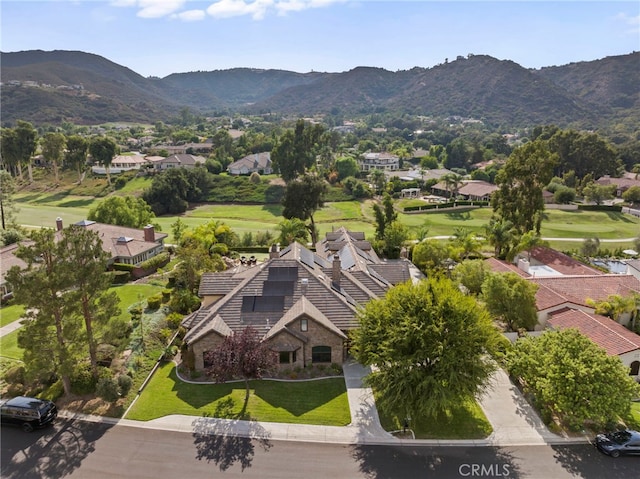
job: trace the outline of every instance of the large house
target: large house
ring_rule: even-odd
[[[231,270],[203,275],[199,291],[202,302],[202,308],[184,319],[183,325],[188,331],[184,339],[189,351],[193,355],[195,370],[206,369],[206,352],[214,350],[227,336],[251,326],[272,350],[278,353],[280,366],[303,367],[315,364],[334,363],[341,364],[346,358],[348,347],[348,332],[358,326],[356,315],[358,307],[375,298],[381,297],[396,282],[409,279],[407,259],[393,267],[377,258],[371,249],[368,253],[363,234],[342,232],[341,239],[328,234],[321,253],[314,253],[298,243],[293,243],[281,251],[274,245],[267,261],[253,266],[239,265]],[[397,272],[405,265],[407,272]]]
[[[395,171],[400,169],[400,158],[397,156],[387,152],[370,152],[365,154],[358,161],[359,166],[361,171],[367,172],[376,169],[386,171]]]
[[[631,314],[625,313],[616,321],[607,317],[596,314],[593,302],[603,301],[612,295],[627,297],[640,294],[640,280],[631,274],[606,274],[557,251],[543,247],[535,247],[530,252],[521,254],[511,263],[491,258],[487,260],[487,265],[495,272],[513,272],[537,284],[536,305],[538,320],[537,330],[575,328],[611,354],[619,357],[623,363],[630,368],[630,374],[640,379],[640,337],[627,328],[631,320]]]
[[[260,152],[262,153],[257,153],[246,156],[237,161],[232,163],[226,168],[230,175],[247,175],[256,172],[260,174],[272,174],[272,164],[270,152]]]
[[[175,154],[165,158],[161,157],[154,158],[150,157],[149,160],[153,166],[153,169],[160,171],[177,168],[193,168],[199,165],[204,165],[206,161],[206,158],[189,154]]]

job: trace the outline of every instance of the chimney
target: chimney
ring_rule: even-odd
[[[334,254],[333,258],[332,269],[332,281],[334,285],[338,288],[340,287],[341,269],[341,263],[339,254]]]
[[[56,220],[56,227],[57,231],[62,231],[63,227],[63,221],[61,217],[57,217]]]
[[[144,234],[144,240],[147,242],[155,242],[155,233],[154,226],[150,224],[148,224],[143,228]]]
[[[517,267],[521,270],[527,273],[529,273],[530,266],[530,262],[523,258],[519,258],[518,260]]]
[[[279,258],[280,254],[279,244],[272,244],[272,245],[269,252],[269,258],[271,259],[275,259]]]

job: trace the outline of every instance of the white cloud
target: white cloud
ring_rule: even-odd
[[[253,1],[239,0],[221,0],[211,4],[207,9],[207,13],[214,18],[228,18],[247,15],[251,16],[256,20],[263,19],[267,11],[273,4],[274,0],[257,0]]]
[[[619,21],[620,21],[629,27],[626,33],[631,33],[636,34],[640,33],[640,15],[634,16],[630,16],[625,13],[620,13],[614,18]]]
[[[138,8],[137,16],[143,18],[159,18],[174,14],[182,8],[186,0],[111,0],[110,5],[117,7],[134,7]]]
[[[172,18],[178,19],[186,22],[203,20],[206,16],[206,12],[203,10],[188,10],[180,13],[172,14],[171,17]]]

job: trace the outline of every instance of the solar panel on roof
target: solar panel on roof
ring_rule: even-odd
[[[356,263],[354,258],[349,248],[344,248],[339,252],[341,264],[341,268],[347,270],[354,266]]]
[[[301,249],[300,252],[300,261],[304,264],[311,268],[315,268],[314,254],[310,251],[305,249]]]
[[[298,268],[295,266],[280,267],[270,266],[268,272],[268,280],[285,281],[296,281],[298,276]]]
[[[263,296],[292,296],[294,289],[294,281],[285,281],[267,280],[263,285],[263,290],[262,292]]]
[[[254,310],[255,296],[244,296],[242,299],[242,306],[241,311],[244,312],[251,312]]]
[[[282,311],[284,308],[284,296],[257,296],[255,298],[254,311],[258,312],[263,311],[263,312],[270,311]]]

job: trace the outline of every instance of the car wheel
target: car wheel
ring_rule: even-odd
[[[610,454],[612,458],[613,457],[616,458],[620,456],[620,452],[616,450],[612,450]]]
[[[33,426],[29,423],[23,423],[22,426],[22,430],[26,432],[32,432],[33,430]]]

